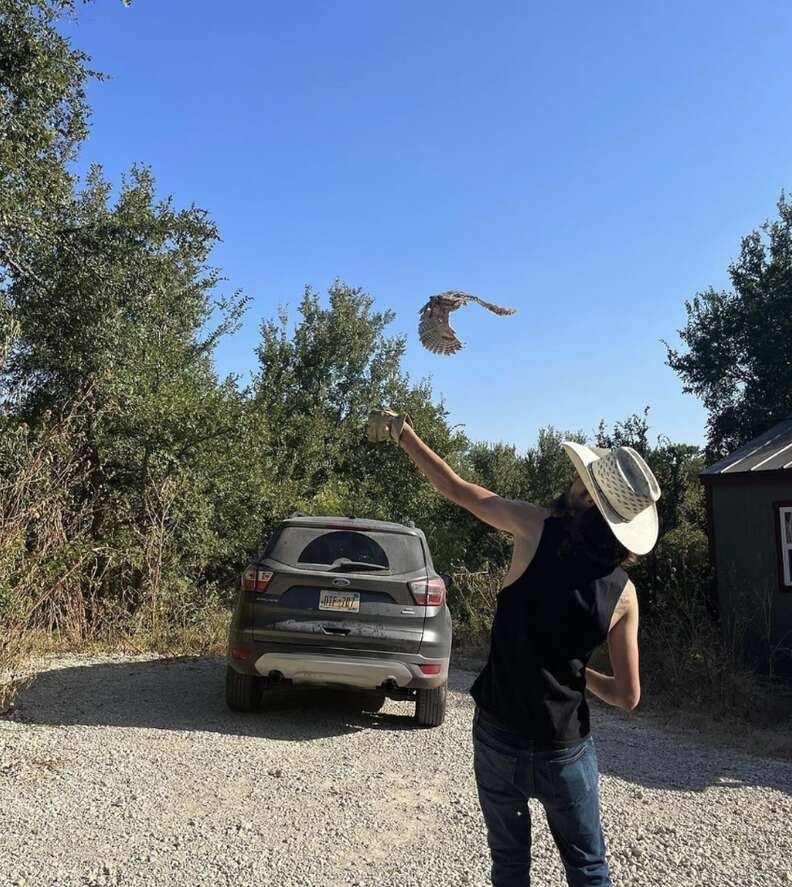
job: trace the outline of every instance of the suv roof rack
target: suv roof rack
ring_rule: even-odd
[[[296,518],[309,516],[306,513],[300,510],[296,510],[289,514],[289,518]]]

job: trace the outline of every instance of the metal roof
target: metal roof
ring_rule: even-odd
[[[792,417],[789,417],[714,465],[708,467],[700,473],[705,476],[716,475],[725,475],[787,469],[792,469]]]

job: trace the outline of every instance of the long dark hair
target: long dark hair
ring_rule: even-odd
[[[598,508],[594,506],[578,511],[571,510],[565,493],[554,501],[551,507],[553,514],[564,521],[564,538],[558,550],[559,557],[575,556],[584,558],[595,565],[614,569],[618,566],[627,567],[636,565],[639,559],[619,542]]]

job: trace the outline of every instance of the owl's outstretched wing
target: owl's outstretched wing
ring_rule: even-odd
[[[419,338],[424,347],[436,354],[448,355],[456,353],[462,348],[462,344],[455,334],[449,323],[449,313],[452,306],[444,304],[439,300],[432,298],[421,310],[419,325]]]

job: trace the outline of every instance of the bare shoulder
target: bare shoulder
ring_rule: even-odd
[[[518,500],[511,500],[512,507],[513,506],[523,528],[521,535],[532,537],[536,536],[541,530],[545,521],[550,516],[551,511],[547,508],[524,501]]]
[[[518,500],[511,500],[515,506],[521,510],[525,516],[526,520],[541,524],[552,513],[549,509],[526,501]]]
[[[638,601],[636,589],[632,581],[628,579],[614,610],[610,626],[611,629],[623,618],[629,614],[638,615]]]

